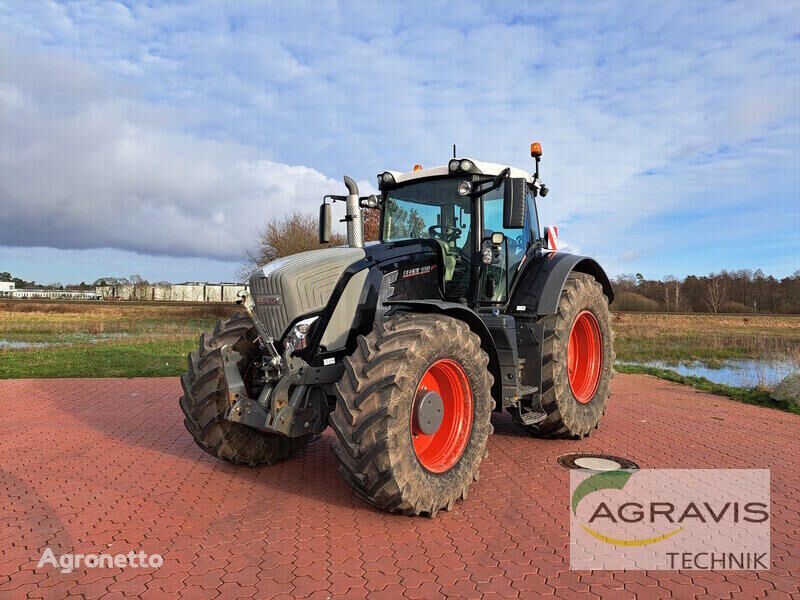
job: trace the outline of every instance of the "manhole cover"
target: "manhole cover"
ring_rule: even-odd
[[[561,456],[557,459],[559,464],[564,467],[570,469],[584,469],[598,471],[608,471],[622,469],[639,469],[638,465],[631,460],[616,456],[599,454],[583,454],[570,454]]]

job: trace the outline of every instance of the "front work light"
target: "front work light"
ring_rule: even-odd
[[[460,162],[456,159],[454,159],[449,161],[448,166],[450,171],[454,171],[458,170]]]
[[[465,159],[460,162],[460,167],[462,170],[467,171],[471,170],[474,166],[472,162],[466,159]]]
[[[311,325],[319,318],[315,316],[299,321],[292,329],[286,337],[284,345],[287,352],[291,354],[306,347],[307,343],[307,338]]]
[[[458,184],[457,190],[460,196],[467,196],[471,193],[472,189],[472,183],[469,181],[463,181]]]

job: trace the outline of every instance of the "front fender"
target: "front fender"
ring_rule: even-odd
[[[560,296],[569,274],[574,271],[592,275],[602,286],[610,304],[614,298],[613,290],[609,278],[597,262],[593,258],[561,252],[537,251],[530,260],[526,261],[510,295],[508,306],[510,312],[516,312],[517,306],[524,306],[526,311],[534,312],[539,315],[548,315],[557,313]]]
[[[440,313],[463,321],[481,338],[481,346],[487,353],[489,357],[489,369],[495,379],[492,389],[492,394],[497,403],[494,410],[502,410],[502,386],[503,382],[500,364],[500,356],[494,340],[487,326],[479,315],[469,307],[462,304],[436,300],[390,300],[383,304],[392,310],[407,310],[411,312]]]

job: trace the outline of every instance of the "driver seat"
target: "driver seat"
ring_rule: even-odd
[[[451,281],[453,277],[455,269],[458,250],[454,243],[449,244],[443,240],[437,239],[436,240],[442,248],[445,270],[444,277],[444,281]]]

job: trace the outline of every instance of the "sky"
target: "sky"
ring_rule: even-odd
[[[315,211],[325,193],[343,193],[342,174],[348,174],[369,192],[379,171],[446,164],[456,143],[459,155],[533,170],[528,148],[535,139],[543,145],[541,174],[551,193],[538,205],[542,224],[559,226],[559,243],[576,252],[596,257],[610,274],[641,273],[647,277],[758,268],[780,277],[800,270],[800,2],[427,2],[179,2],[0,2],[0,270],[41,282],[75,282],[138,274],[152,281],[232,281],[244,253],[266,221],[296,209]]]

